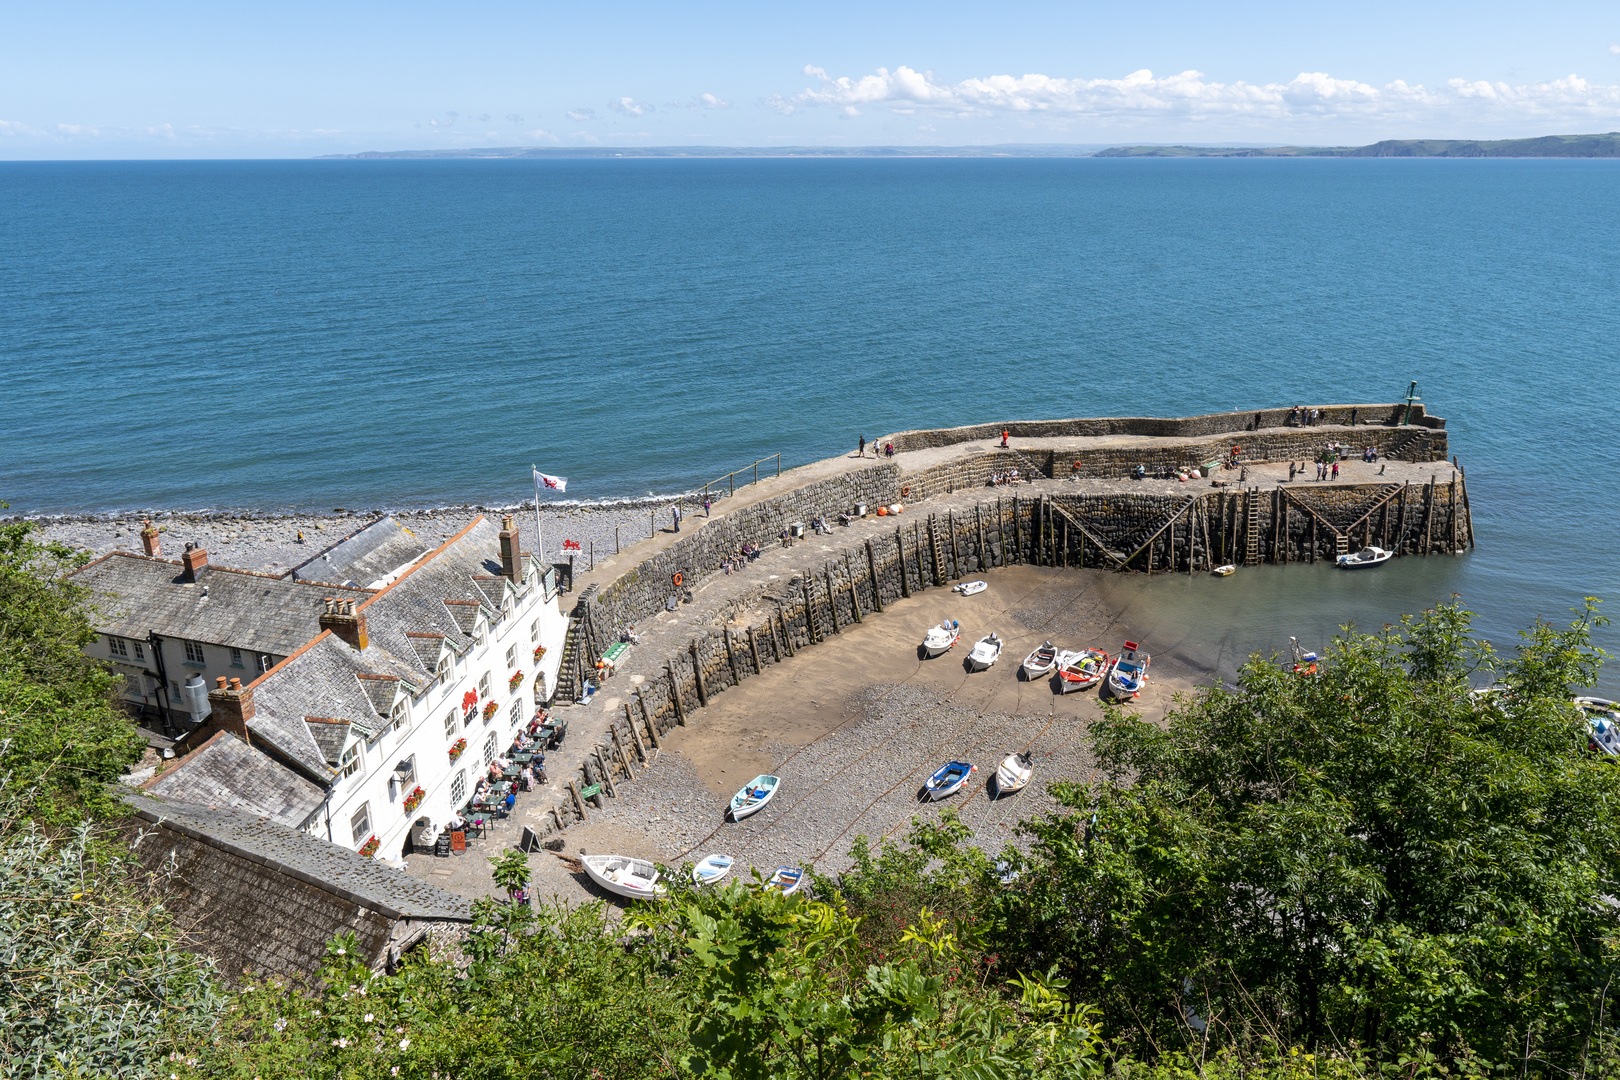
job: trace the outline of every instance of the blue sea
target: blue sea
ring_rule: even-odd
[[[368,161],[0,164],[0,497],[22,514],[152,509],[313,509],[515,503],[529,493],[528,465],[569,477],[569,495],[592,501],[686,490],[770,453],[801,464],[891,430],[1013,418],[1187,414],[1260,406],[1397,400],[1414,379],[1429,410],[1445,417],[1476,508],[1479,550],[1460,558],[1407,559],[1365,576],[1299,566],[1248,571],[1239,590],[1208,579],[1127,583],[1138,622],[1190,655],[1223,657],[1298,635],[1317,643],[1350,618],[1366,629],[1457,592],[1500,646],[1533,617],[1562,619],[1583,594],[1620,598],[1613,450],[1620,385],[1620,162],[1567,160],[852,160]]]

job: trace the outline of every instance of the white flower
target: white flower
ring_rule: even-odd
[[[346,954],[346,949],[339,947],[341,948],[336,949],[336,955],[342,956]]]
[[[399,1044],[400,1049],[404,1050],[409,1048],[411,1040],[408,1037],[401,1040]]]
[[[374,1015],[368,1012],[364,1017],[364,1021],[368,1023],[374,1021]]]

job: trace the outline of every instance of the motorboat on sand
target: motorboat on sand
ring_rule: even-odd
[[[653,862],[616,855],[584,855],[581,860],[588,877],[606,891],[623,897],[639,899],[655,899],[664,895],[668,889],[659,881],[660,870]]]
[[[732,869],[734,861],[731,856],[716,853],[707,856],[693,868],[693,879],[698,885],[712,884],[724,878]]]
[[[959,641],[961,630],[958,621],[946,619],[936,626],[931,627],[925,636],[923,644],[928,657],[935,657],[951,649]]]
[[[1033,774],[1033,756],[1027,752],[1013,752],[1003,759],[996,772],[996,789],[998,795],[1009,794],[1019,791],[1029,783]]]
[[[730,811],[734,821],[739,821],[763,809],[774,796],[780,784],[780,778],[769,774],[762,774],[745,784],[730,801]]]
[[[952,761],[947,763],[934,773],[925,783],[925,789],[930,801],[937,801],[948,797],[956,793],[976,771],[976,767],[965,761]]]
[[[1137,642],[1126,641],[1119,657],[1115,659],[1107,677],[1108,687],[1114,696],[1120,698],[1136,698],[1148,679],[1148,669],[1151,658],[1147,653],[1139,653]]]
[[[1031,652],[1023,663],[1023,670],[1028,681],[1035,681],[1042,677],[1051,673],[1055,666],[1058,651],[1051,641],[1045,641],[1043,645]]]
[[[1003,648],[1004,642],[993,632],[977,642],[969,655],[969,665],[971,670],[980,670],[987,669],[996,662]]]
[[[1093,648],[1075,651],[1067,651],[1059,655],[1056,666],[1060,692],[1065,693],[1091,688],[1102,680],[1107,673],[1111,658],[1107,653]]]

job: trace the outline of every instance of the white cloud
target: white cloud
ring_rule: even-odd
[[[1608,46],[1608,52],[1614,55],[1620,56],[1620,43],[1613,43]]]
[[[555,143],[559,141],[556,136],[545,130],[541,129],[536,129],[522,133],[523,137],[536,140],[543,140]]]
[[[14,137],[34,134],[34,130],[26,124],[18,122],[0,120],[0,136],[7,136]]]
[[[724,109],[729,108],[734,104],[730,101],[722,99],[710,93],[703,93],[689,103],[687,107],[691,109]]]
[[[612,100],[609,105],[613,110],[627,115],[639,117],[657,111],[652,103],[639,103],[630,97],[621,97]]]
[[[817,82],[797,94],[766,99],[768,105],[787,115],[804,107],[828,107],[850,116],[875,106],[906,115],[921,111],[959,118],[1006,116],[1115,119],[1216,118],[1262,121],[1345,119],[1373,120],[1514,119],[1611,121],[1620,117],[1620,86],[1593,84],[1576,75],[1545,82],[1522,84],[1453,79],[1434,89],[1398,80],[1381,87],[1319,73],[1302,73],[1286,83],[1212,82],[1195,69],[1160,78],[1146,68],[1116,79],[1067,79],[1038,74],[985,76],[950,83],[904,66],[857,78],[829,76],[823,69],[808,65],[803,71]]]
[[[576,121],[589,121],[595,119],[595,114],[593,109],[587,108],[581,108],[569,111],[566,115],[567,118]]]

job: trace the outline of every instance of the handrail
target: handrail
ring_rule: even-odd
[[[777,466],[776,471],[776,476],[781,477],[781,454],[777,453],[757,460],[750,465],[726,474],[704,485],[704,496],[707,500],[710,496],[710,489],[717,486],[722,482],[726,482],[728,486],[727,496],[734,495],[736,486],[735,477],[752,469],[753,475],[752,481],[745,481],[744,487],[748,483],[757,483],[759,479],[759,472],[758,468],[761,463],[774,460]]]

